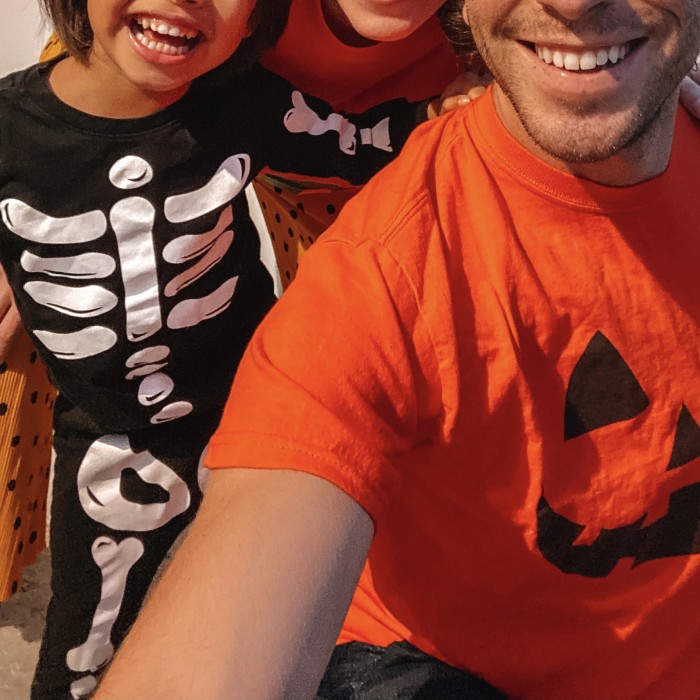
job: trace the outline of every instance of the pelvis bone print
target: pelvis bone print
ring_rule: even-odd
[[[173,297],[185,295],[189,285],[206,274],[220,262],[232,244],[234,236],[231,201],[242,191],[249,176],[250,160],[244,153],[227,158],[206,185],[197,190],[165,198],[163,210],[166,220],[174,224],[191,221],[222,208],[215,228],[200,234],[176,237],[167,244],[162,252],[164,263],[189,266],[161,290],[154,238],[155,207],[148,199],[136,196],[125,197],[114,204],[106,215],[99,210],[57,219],[16,199],[5,199],[0,204],[2,219],[9,230],[27,241],[56,249],[56,254],[48,258],[25,251],[21,258],[22,268],[34,278],[24,284],[24,290],[34,303],[52,309],[60,314],[86,320],[83,327],[69,332],[37,327],[33,332],[40,342],[60,360],[77,360],[100,355],[120,342],[120,335],[132,344],[140,346],[125,360],[125,377],[137,382],[137,393],[140,404],[159,408],[150,419],[155,424],[180,418],[193,410],[192,403],[186,400],[165,403],[176,386],[166,370],[171,349],[163,345],[142,345],[162,328],[164,322],[160,296]],[[192,327],[218,315],[230,305],[239,279],[232,275],[205,297],[183,299],[171,309],[164,323],[173,330]],[[98,282],[116,273],[117,261],[107,254],[90,251],[69,256],[61,255],[61,246],[88,245],[105,235],[110,228],[116,238],[119,266],[124,293],[124,329],[91,323],[120,304],[117,295]],[[151,165],[140,156],[128,155],[114,163],[109,173],[110,184],[121,190],[135,190],[148,184],[154,177]]]

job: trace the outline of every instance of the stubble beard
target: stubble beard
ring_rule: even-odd
[[[670,82],[656,79],[657,86],[651,87],[646,99],[627,113],[620,115],[610,115],[604,103],[593,103],[577,109],[563,100],[554,100],[557,116],[553,120],[550,115],[531,111],[519,98],[515,91],[500,84],[502,91],[513,107],[526,133],[540,149],[557,160],[570,164],[591,164],[600,162],[622,154],[631,159],[636,157],[637,151],[645,146],[664,125],[664,117],[670,117],[675,110],[677,89],[664,89]],[[651,99],[658,94],[659,99]]]
[[[551,157],[568,164],[595,164],[621,154],[632,159],[659,132],[673,122],[680,82],[690,69],[700,48],[700,29],[680,37],[681,44],[670,63],[663,64],[652,71],[641,92],[639,101],[620,114],[612,114],[604,101],[593,101],[584,106],[574,106],[563,100],[552,99],[551,109],[544,113],[539,109],[529,109],[527,94],[517,88],[518,72],[516,65],[501,71],[502,65],[489,49],[489,43],[477,29],[473,34],[482,55],[502,93],[510,103],[528,137],[545,153]],[[692,9],[689,21],[690,26],[700,25],[700,7]],[[610,22],[614,27],[614,19],[602,16],[596,20],[603,29]]]

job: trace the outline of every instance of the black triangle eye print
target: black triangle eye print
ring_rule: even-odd
[[[609,529],[603,528],[592,543],[576,543],[579,537],[592,523],[580,523],[567,519],[550,504],[543,489],[537,509],[537,546],[545,559],[564,573],[596,578],[608,576],[622,559],[631,559],[634,566],[665,558],[700,554],[700,425],[686,405],[681,403],[678,409],[673,445],[668,456],[660,455],[659,476],[663,483],[666,474],[667,507],[663,516],[647,522],[647,513],[633,522]],[[625,360],[602,332],[596,332],[582,354],[572,373],[565,401],[564,440],[570,440],[605,426],[634,418],[646,410],[651,402]],[[659,497],[664,494],[664,485],[659,483]],[[614,463],[605,467],[615,469]]]
[[[691,414],[685,405],[683,405],[678,420],[672,453],[670,459],[667,470],[673,470],[689,463],[700,456],[700,427]]]
[[[633,373],[613,344],[598,330],[588,344],[583,354],[575,366],[571,376],[566,398],[564,429],[564,438],[568,440],[608,425],[631,419],[642,413],[649,405],[649,400]]]

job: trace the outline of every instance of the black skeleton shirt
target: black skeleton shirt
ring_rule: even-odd
[[[271,279],[259,258],[259,242],[242,189],[265,166],[362,182],[392,158],[416,122],[420,108],[398,99],[353,119],[331,112],[323,102],[302,95],[282,79],[258,67],[224,85],[200,89],[194,86],[182,100],[156,115],[136,119],[114,120],[82,114],[58,100],[47,85],[50,63],[8,76],[0,84],[0,258],[15,293],[22,318],[37,345],[64,402],[78,409],[97,432],[124,432],[175,420],[195,412],[220,410],[239,357],[255,326],[273,301]]]

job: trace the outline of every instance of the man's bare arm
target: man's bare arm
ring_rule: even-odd
[[[370,517],[355,501],[327,481],[311,475],[289,471],[226,469],[213,472],[203,504],[190,532],[126,640],[94,699],[209,700],[294,700],[313,697],[325,669],[369,549],[374,530]]]

